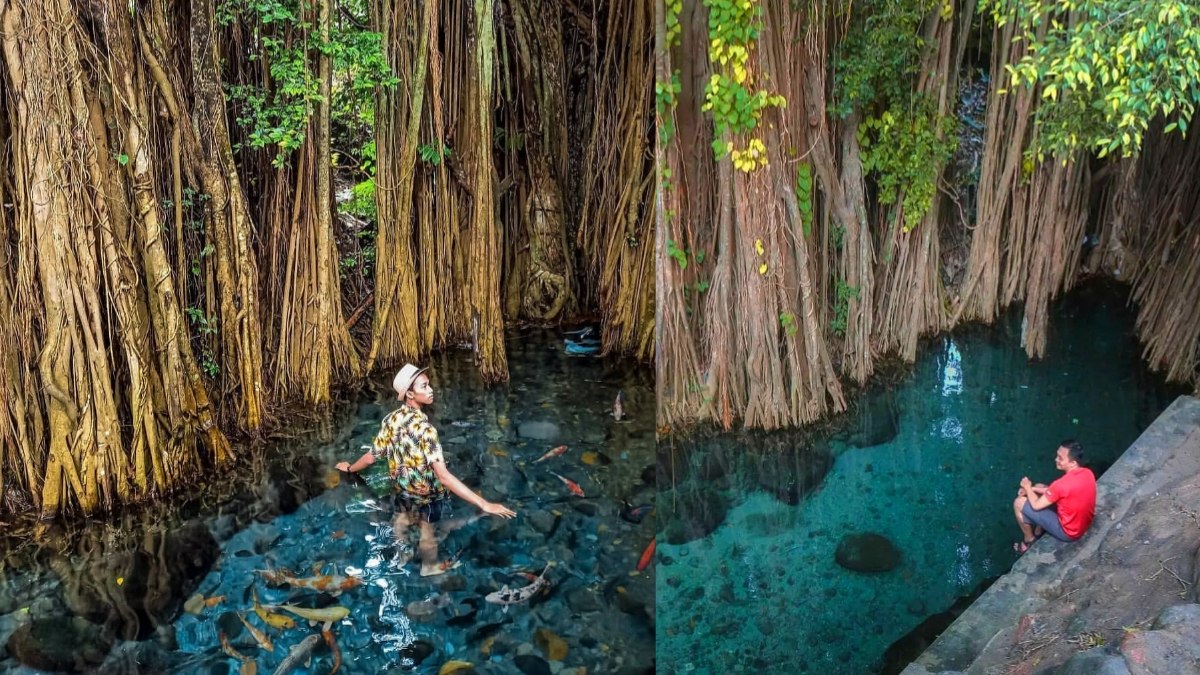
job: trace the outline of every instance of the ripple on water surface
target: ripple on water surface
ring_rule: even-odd
[[[662,616],[656,627],[660,669],[669,673],[779,672],[856,674],[895,670],[920,652],[920,640],[932,639],[930,627],[949,621],[943,613],[1005,572],[1016,558],[1010,546],[1019,536],[1010,509],[1021,476],[1048,483],[1055,478],[1054,453],[1060,439],[1081,439],[1098,471],[1111,464],[1180,391],[1146,373],[1131,333],[1134,321],[1111,288],[1087,287],[1057,304],[1047,358],[1031,364],[1020,349],[1020,315],[1010,314],[994,328],[972,327],[926,345],[911,372],[898,382],[866,392],[834,430],[819,435],[750,433],[719,435],[676,449],[674,469],[660,452],[661,474],[676,476],[673,490],[664,480],[658,597]]]
[[[529,330],[509,336],[510,383],[485,388],[461,351],[431,359],[436,404],[429,415],[440,432],[450,470],[487,498],[505,503],[519,513],[514,521],[473,517],[475,510],[457,497],[439,532],[442,558],[458,554],[463,565],[440,576],[420,578],[416,560],[405,564],[390,527],[390,510],[332,468],[338,460],[354,460],[372,439],[383,416],[396,405],[388,377],[340,411],[326,428],[247,450],[236,472],[169,504],[111,520],[52,529],[38,538],[8,539],[0,579],[0,670],[22,673],[45,671],[121,673],[236,673],[250,670],[241,659],[255,662],[257,672],[273,672],[299,645],[311,649],[312,661],[292,672],[328,673],[339,658],[344,673],[544,673],[653,672],[654,655],[654,570],[634,570],[656,527],[652,508],[630,513],[630,507],[655,504],[653,376],[649,369],[563,352],[563,341],[549,331]],[[502,587],[521,588],[548,565],[549,589],[506,611],[483,598]],[[337,652],[319,635],[322,626],[273,606],[286,604],[320,619],[334,618],[330,632]],[[623,391],[625,416],[619,422],[609,415],[616,392]],[[552,471],[579,483],[586,497],[573,496]],[[548,449],[565,443],[566,453],[534,464]]]

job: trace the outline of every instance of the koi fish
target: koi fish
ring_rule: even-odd
[[[287,570],[282,568],[278,570],[257,570],[268,584],[275,586],[288,585],[297,588],[304,588],[329,593],[335,596],[345,591],[362,585],[362,579],[353,576],[329,575],[321,575],[305,578],[298,578],[294,576]]]
[[[614,400],[611,413],[615,420],[615,421],[619,421],[624,417],[623,402],[623,394],[621,390],[619,390]]]
[[[545,573],[553,563],[547,563],[542,572],[527,586],[517,589],[510,589],[506,584],[499,590],[485,596],[485,601],[502,605],[504,613],[507,613],[509,606],[527,601],[548,585],[545,577]]]
[[[201,594],[197,593],[190,597],[184,604],[184,610],[195,615],[199,615],[204,608],[210,608],[224,601],[226,596],[213,596],[207,599]]]
[[[620,517],[625,520],[632,523],[640,524],[648,513],[654,508],[653,505],[641,505],[636,507],[626,504],[626,508],[620,512]]]
[[[557,477],[564,483],[571,493],[579,497],[584,497],[585,495],[579,484],[563,476],[553,472],[549,472]]]
[[[313,622],[337,622],[349,615],[350,611],[347,607],[340,605],[335,605],[330,607],[318,609],[306,608],[286,604],[284,605],[272,605],[271,609],[286,611]]]
[[[256,589],[253,590],[253,603],[255,612],[264,623],[274,628],[282,630],[290,629],[295,627],[295,621],[289,617],[280,614],[276,614],[265,610],[259,601]]]
[[[333,661],[331,670],[329,675],[333,675],[339,670],[341,663],[341,654],[333,634],[327,627],[322,630],[322,636],[331,651]]]
[[[287,656],[279,665],[274,672],[274,675],[285,675],[300,666],[310,655],[317,643],[321,641],[321,636],[315,633],[308,636],[293,647]]]
[[[532,463],[538,463],[544,460],[559,456],[565,453],[569,448],[565,445],[560,445],[550,450]]]
[[[262,631],[251,624],[247,621],[242,613],[238,611],[237,615],[238,617],[258,644],[264,649],[269,652],[273,652],[274,648],[273,644],[269,637]]]
[[[223,652],[239,661],[244,662],[248,661],[250,659],[237,651],[230,643],[227,637],[223,631],[218,631],[218,635]]]
[[[656,548],[656,538],[651,540],[651,541],[644,550],[636,567],[637,571],[643,571],[650,563],[654,555]]]

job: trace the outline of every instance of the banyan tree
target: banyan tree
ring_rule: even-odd
[[[919,338],[970,320],[992,321],[1008,305],[1023,305],[1023,346],[1034,359],[1044,353],[1050,301],[1086,274],[1107,274],[1129,283],[1147,360],[1172,379],[1200,383],[1200,206],[1194,189],[1200,145],[1187,129],[1200,95],[1200,12],[1192,2],[1100,2],[1077,6],[1045,0],[930,0],[843,2],[751,0],[667,0],[658,4],[656,92],[657,140],[659,422],[669,429],[699,422],[767,428],[806,424],[847,406],[843,385],[864,383],[885,353],[914,360]]]
[[[388,0],[136,0],[0,0],[0,307],[10,319],[0,327],[0,512],[89,513],[164,494],[237,459],[238,441],[267,433],[301,408],[326,408],[339,389],[436,350],[471,343],[485,380],[507,379],[503,331],[509,321],[552,323],[599,315],[605,352],[649,360],[654,330],[652,155],[653,6],[648,2],[521,0],[392,1]]]

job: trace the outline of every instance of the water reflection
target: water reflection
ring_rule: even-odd
[[[654,670],[654,569],[636,573],[637,558],[657,527],[653,507],[623,519],[636,506],[654,507],[652,372],[602,359],[565,355],[560,337],[548,331],[527,331],[509,340],[512,381],[506,386],[486,388],[472,370],[468,356],[444,355],[430,364],[441,396],[433,415],[454,472],[468,484],[520,512],[515,522],[473,518],[474,509],[457,500],[441,534],[443,555],[459,552],[464,566],[438,577],[421,578],[396,558],[390,515],[364,489],[331,468],[369,442],[393,402],[385,383],[343,403],[329,423],[246,450],[239,470],[168,504],[111,519],[41,528],[16,524],[0,551],[0,670],[15,672],[204,673],[275,670],[293,649],[311,650],[311,672],[329,672],[338,660],[342,673],[437,672],[449,661],[460,661],[459,672],[648,672]],[[521,587],[548,562],[550,589],[505,612],[483,598],[503,586]],[[586,500],[569,494],[551,471],[572,477],[584,487]],[[624,390],[624,418],[618,422],[606,414],[617,391]],[[532,465],[553,443],[569,445],[563,456]],[[328,637],[321,635],[326,618],[331,618]],[[290,617],[295,628],[275,628]]]

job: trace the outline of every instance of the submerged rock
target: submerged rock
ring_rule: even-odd
[[[900,564],[901,552],[885,537],[875,532],[846,534],[839,542],[835,554],[835,561],[844,568],[863,573],[877,573],[892,570]]]
[[[542,421],[529,421],[521,423],[518,427],[518,435],[523,438],[548,441],[557,440],[561,434],[559,427],[554,423]]]
[[[910,632],[890,645],[883,655],[883,665],[878,671],[880,675],[897,675],[905,669],[907,665],[914,661],[964,612],[970,607],[998,577],[993,577],[984,580],[968,595],[959,598],[945,611],[929,616]],[[926,610],[924,601],[915,598],[908,603],[907,612],[922,616]]]
[[[531,654],[523,654],[515,657],[515,663],[518,669],[526,675],[552,675],[552,671],[549,664],[543,659]]]
[[[552,631],[546,628],[539,628],[534,635],[534,642],[541,652],[546,655],[546,658],[552,661],[561,661],[568,655],[568,647],[566,642]]]
[[[568,605],[573,612],[580,613],[599,611],[602,608],[594,591],[586,587],[580,587],[570,591],[567,595],[567,601]]]
[[[657,485],[657,471],[655,465],[649,465],[643,469],[640,475],[641,480],[648,485]]]
[[[1089,650],[1078,652],[1071,657],[1059,672],[1062,675],[1129,675],[1130,671],[1122,657],[1110,654],[1105,647],[1098,647]]]
[[[8,652],[24,665],[39,670],[58,672],[86,672],[103,662],[113,641],[104,636],[99,627],[81,618],[50,617],[35,619],[19,627],[9,638],[7,645]]]
[[[534,511],[529,517],[529,521],[532,527],[540,533],[544,535],[549,535],[555,528],[557,521],[557,516],[550,512],[546,511]]]
[[[435,651],[433,645],[422,639],[418,639],[400,650],[400,657],[412,660],[414,669],[418,666]]]

